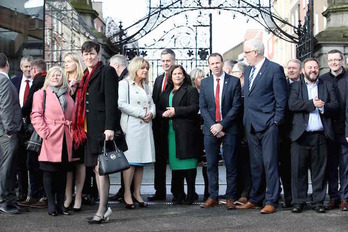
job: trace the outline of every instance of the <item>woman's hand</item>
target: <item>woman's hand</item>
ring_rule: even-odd
[[[105,140],[107,141],[115,139],[114,138],[114,131],[112,130],[105,130],[104,132],[105,136]]]
[[[165,108],[167,109],[162,115],[163,117],[170,118],[175,116],[175,108],[173,107],[169,107]]]
[[[153,115],[151,112],[147,112],[144,118],[143,119],[144,121],[148,123],[151,119],[152,119]]]

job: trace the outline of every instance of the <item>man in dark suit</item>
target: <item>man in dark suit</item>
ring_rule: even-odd
[[[18,203],[19,205],[24,206],[29,206],[35,208],[47,208],[47,199],[44,192],[43,185],[43,172],[39,169],[38,154],[32,151],[27,151],[27,166],[29,173],[30,193],[26,200]],[[22,114],[25,119],[27,124],[30,124],[30,114],[32,110],[33,97],[34,93],[42,88],[45,80],[46,74],[46,63],[42,58],[37,58],[31,62],[30,67],[30,75],[33,79],[32,85],[31,85],[27,99],[22,107]]]
[[[300,213],[306,203],[308,184],[308,169],[311,170],[312,187],[313,191],[312,196],[312,204],[317,213],[324,213],[325,209],[323,205],[326,193],[326,186],[325,179],[327,159],[327,152],[326,137],[332,140],[334,139],[334,134],[331,123],[331,114],[336,113],[339,106],[334,89],[331,83],[318,79],[319,73],[319,63],[313,58],[308,58],[303,61],[303,67],[302,71],[304,76],[300,81],[296,82],[291,85],[289,100],[289,109],[294,112],[292,123],[291,137],[292,143],[291,147],[292,197],[294,206],[292,210],[293,213]]]
[[[16,89],[9,79],[8,73],[10,68],[7,57],[4,53],[0,53],[0,211],[4,213],[19,213],[19,207],[15,206],[16,196],[15,188],[17,163],[18,133],[22,126],[22,117]]]
[[[328,191],[330,199],[327,209],[333,209],[338,208],[341,200],[341,209],[347,212],[348,208],[348,144],[345,138],[345,122],[347,119],[345,114],[346,100],[347,93],[346,89],[348,78],[348,74],[343,67],[344,63],[344,56],[342,52],[338,50],[332,50],[328,52],[328,64],[330,68],[329,72],[322,75],[319,78],[325,81],[329,81],[333,84],[339,105],[339,109],[332,117],[332,124],[335,137],[335,141],[329,140],[327,144],[329,152],[327,158],[327,171]],[[340,177],[340,190],[339,192],[338,183],[339,175]]]
[[[293,113],[289,111],[287,106],[285,113],[285,117],[284,124],[279,127],[280,143],[280,149],[278,154],[280,174],[281,181],[284,193],[284,201],[281,208],[289,208],[292,206],[291,177],[291,144],[290,133],[292,125],[292,121]],[[302,62],[297,59],[291,59],[287,64],[287,78],[288,96],[289,94],[290,86],[292,83],[300,80],[302,67]]]
[[[273,213],[278,205],[279,189],[279,170],[278,157],[279,141],[278,126],[284,121],[284,115],[287,103],[287,87],[283,67],[271,61],[264,57],[264,45],[259,39],[252,39],[244,42],[244,55],[249,65],[245,71],[246,82],[244,86],[244,123],[248,140],[252,179],[252,187],[249,200],[245,205],[236,207],[244,209],[254,208],[265,200],[265,206],[260,212],[264,214]]]
[[[226,177],[227,187],[225,196],[227,209],[235,209],[234,201],[237,199],[237,172],[236,168],[237,160],[238,128],[238,116],[241,106],[241,91],[240,82],[238,78],[229,75],[223,72],[223,59],[221,55],[217,53],[212,53],[208,59],[208,64],[213,75],[201,81],[200,94],[200,109],[201,115],[204,121],[203,127],[204,141],[204,145],[206,153],[207,165],[207,170],[209,182],[209,189],[210,197],[200,207],[207,208],[218,205],[218,195],[219,191],[218,174],[218,160],[221,142],[223,145],[223,157],[226,168]]]
[[[153,132],[155,144],[155,151],[156,157],[154,179],[154,187],[156,191],[154,195],[148,197],[148,201],[165,200],[166,198],[166,173],[167,159],[169,158],[160,153],[160,143],[161,139],[160,126],[161,125],[160,121],[160,117],[157,113],[156,116],[153,120]],[[167,85],[167,73],[172,66],[175,65],[176,60],[174,51],[170,49],[164,49],[161,53],[161,57],[162,67],[165,72],[156,78],[153,89],[152,97],[157,109],[159,103],[160,97],[162,93],[165,89]]]
[[[20,106],[22,107],[28,97],[30,88],[33,80],[30,76],[30,64],[33,58],[29,56],[25,56],[21,58],[20,67],[22,74],[15,77],[11,79],[12,82],[16,88],[18,92]],[[26,200],[28,192],[28,174],[26,162],[27,160],[27,153],[25,145],[25,136],[22,136],[19,142],[19,146],[18,150],[19,154],[19,164],[17,173],[18,179],[18,194],[17,201],[21,202],[22,201]]]

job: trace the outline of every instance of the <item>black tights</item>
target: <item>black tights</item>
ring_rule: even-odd
[[[196,194],[195,191],[195,182],[197,173],[197,169],[195,167],[194,169],[178,170],[172,170],[172,185],[171,190],[174,197],[177,201],[180,201],[185,200],[184,181],[185,177],[186,178],[187,186],[187,200],[193,200]]]
[[[48,202],[48,211],[51,212],[62,211],[64,206],[65,193],[66,181],[66,175],[67,175],[66,171],[59,171],[55,172],[45,171],[43,173],[43,183],[47,198]],[[57,204],[56,206],[55,199],[57,199]]]

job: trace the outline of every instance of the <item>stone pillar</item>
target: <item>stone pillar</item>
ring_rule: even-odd
[[[316,42],[314,50],[314,57],[318,58],[321,69],[321,73],[325,73],[329,70],[327,60],[327,54],[329,50],[336,49],[342,51],[345,56],[345,64],[348,64],[348,0],[328,0],[328,6],[327,10],[322,13],[327,20],[327,26],[325,30],[319,33],[315,36]]]

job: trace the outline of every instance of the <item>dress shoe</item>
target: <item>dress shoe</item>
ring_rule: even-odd
[[[248,201],[247,197],[240,197],[236,202],[235,200],[234,204],[239,205],[243,205],[247,203]]]
[[[218,200],[215,200],[209,197],[204,203],[199,206],[202,208],[208,208],[216,206],[220,203],[219,202]]]
[[[34,198],[28,196],[25,201],[17,202],[18,205],[26,207],[29,207],[34,204],[38,202],[38,199]]]
[[[26,200],[27,198],[27,194],[22,194],[17,197],[17,202],[22,202]]]
[[[7,214],[19,214],[20,212],[20,211],[15,204],[9,203],[3,203],[3,204],[0,208],[0,212]]]
[[[58,213],[54,211],[55,212],[49,212],[47,213],[51,216],[58,216]]]
[[[239,209],[255,209],[256,207],[256,205],[248,201],[248,202],[243,205],[237,205],[236,208]]]
[[[76,212],[80,212],[81,211],[81,207],[79,208],[73,208],[73,211]]]
[[[303,209],[303,205],[299,204],[295,204],[292,209],[291,212],[294,213],[301,213]]]
[[[64,206],[62,210],[57,210],[58,212],[59,213],[63,215],[71,215],[69,211],[69,208],[65,207]]]
[[[29,206],[32,208],[35,208],[40,209],[47,208],[48,206],[48,202],[46,197],[42,197],[44,198],[39,198],[41,199],[37,202]]]
[[[325,213],[325,206],[324,208],[323,204],[317,204],[312,208],[318,213]]]
[[[284,209],[291,208],[292,206],[291,202],[284,202],[282,205],[283,210]]]
[[[112,213],[112,211],[110,207],[108,207],[108,208],[105,212],[103,216],[101,216],[97,215],[97,214],[93,216],[93,218],[88,219],[88,223],[91,224],[100,224],[106,222],[108,222],[110,217]]]
[[[124,201],[126,209],[133,209],[131,210],[135,209],[135,207],[134,203],[129,204],[125,201]]]
[[[122,201],[123,199],[123,197],[124,193],[118,192],[113,196],[109,197],[109,201]]]
[[[134,200],[137,204],[138,202],[139,207],[143,208],[147,208],[148,207],[148,203],[143,201],[138,201],[133,195],[133,202]]]
[[[234,199],[230,198],[226,200],[226,206],[227,210],[231,210],[236,209],[236,205],[234,203]]]
[[[340,203],[338,199],[330,199],[329,203],[326,205],[325,204],[325,209],[329,210],[338,209],[339,207],[339,203]]]
[[[263,214],[270,214],[275,212],[275,207],[271,205],[267,205],[260,211],[262,215]]]
[[[340,207],[342,211],[348,211],[348,200],[347,199],[345,200],[341,200],[341,206]]]
[[[189,196],[185,199],[184,203],[187,205],[191,205],[195,202],[193,201],[197,201],[199,197],[197,193],[195,193],[193,197],[189,197]]]
[[[153,195],[148,197],[147,199],[150,201],[157,201],[166,200],[166,196],[165,195],[161,195],[155,194]]]

